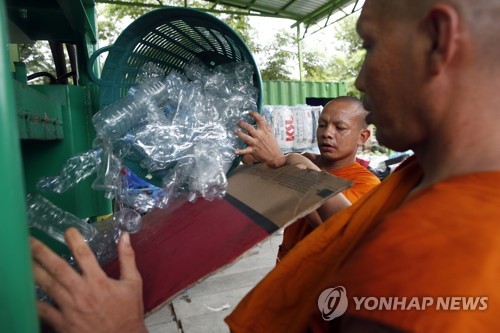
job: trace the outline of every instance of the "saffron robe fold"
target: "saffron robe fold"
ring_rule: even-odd
[[[380,183],[380,180],[372,173],[367,169],[356,162],[354,162],[344,167],[330,172],[332,175],[352,181],[353,185],[349,188],[343,191],[342,193],[352,204],[356,202],[365,194]],[[288,252],[300,241],[305,238],[308,234],[314,230],[310,225],[305,218],[301,218],[289,226],[285,228],[282,243],[279,248],[278,253],[278,261],[281,261]]]
[[[416,158],[410,158],[394,173],[354,205],[335,215],[298,244],[240,303],[226,321],[233,332],[303,332],[313,316],[318,316],[318,297],[324,289],[340,286],[346,287],[349,303],[347,315],[357,316],[385,324],[405,331],[422,332],[500,332],[500,289],[497,284],[500,270],[500,172],[485,172],[454,177],[431,186],[408,198],[408,194],[420,183],[422,173]],[[488,308],[483,311],[445,311],[430,307],[425,310],[356,310],[352,297],[439,297],[488,296]]]

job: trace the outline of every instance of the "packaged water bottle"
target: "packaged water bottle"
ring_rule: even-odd
[[[90,224],[68,212],[64,211],[42,196],[38,194],[28,194],[27,197],[28,223],[29,227],[35,228],[45,232],[50,236],[59,241],[65,243],[64,233],[68,228],[73,227],[79,230],[86,242],[90,242],[96,234],[96,229]]]

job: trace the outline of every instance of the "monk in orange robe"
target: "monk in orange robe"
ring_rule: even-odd
[[[226,320],[233,332],[302,332],[309,331],[356,332],[500,332],[500,289],[497,284],[500,273],[500,155],[498,123],[498,108],[500,97],[496,90],[500,81],[498,66],[500,47],[495,41],[499,33],[500,3],[495,1],[437,0],[366,0],[357,27],[367,51],[366,58],[355,85],[366,95],[365,105],[371,112],[369,118],[377,127],[377,138],[380,143],[398,151],[414,150],[415,157],[408,160],[380,185],[352,206],[333,216],[309,235],[263,280],[245,297]],[[489,81],[479,89],[469,89],[479,77]],[[324,325],[313,327],[309,326],[318,316]],[[393,303],[384,306],[383,299]],[[476,20],[480,12],[481,24]]]
[[[371,172],[356,162],[352,162],[346,166],[335,170],[328,170],[332,175],[353,181],[353,185],[348,189],[343,191],[342,193],[351,204],[356,202],[365,194],[380,183],[380,180]],[[281,261],[288,252],[299,242],[306,237],[309,233],[313,231],[315,226],[313,222],[307,220],[312,218],[310,217],[304,217],[285,228],[282,243],[279,248],[278,253],[278,261]]]
[[[324,106],[318,121],[316,136],[320,155],[308,153],[303,154],[317,166],[316,170],[322,170],[332,174],[352,181],[353,185],[339,196],[332,198],[330,206],[326,205],[320,208],[317,213],[313,213],[297,221],[285,228],[283,239],[278,252],[278,262],[282,259],[290,250],[316,227],[333,214],[355,202],[367,192],[380,183],[379,179],[371,172],[356,162],[356,155],[359,146],[363,145],[370,136],[370,132],[367,128],[366,117],[367,113],[359,99],[347,96],[342,96],[332,100]],[[270,126],[263,117],[256,113],[252,113],[257,125],[256,129],[251,125],[242,121],[237,124],[247,132],[237,131],[238,136],[247,143],[247,148],[235,151],[238,154],[251,154],[257,160],[265,162],[272,167],[279,167],[285,163],[286,159],[279,147]]]
[[[234,332],[302,332],[312,323],[311,331],[324,332],[333,327],[332,323],[323,320],[323,326],[318,327],[321,317],[317,299],[323,290],[342,285],[350,296],[346,316],[358,317],[375,321],[406,332],[486,332],[493,327],[500,328],[496,309],[500,309],[500,290],[497,286],[500,263],[497,259],[500,252],[500,238],[498,220],[500,213],[500,186],[491,189],[490,181],[500,185],[500,172],[484,172],[455,177],[430,187],[411,197],[411,191],[422,181],[422,170],[417,161],[411,158],[382,184],[357,203],[333,217],[309,236],[239,303],[237,308],[226,320]],[[406,297],[407,303],[395,307],[406,311],[357,309],[352,297]],[[456,311],[437,310],[438,302],[442,297],[445,307],[450,298],[472,296],[471,302],[479,302],[478,298],[487,297],[487,311],[468,311],[458,307]],[[422,311],[423,297],[432,299],[433,304]],[[420,297],[419,303],[411,308],[409,300],[414,297]],[[472,224],[480,216],[482,225]],[[482,207],[477,210],[470,207]]]

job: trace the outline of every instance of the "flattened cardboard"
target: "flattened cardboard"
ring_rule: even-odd
[[[299,169],[289,165],[278,169],[269,169],[263,164],[239,167],[228,179],[228,187],[226,197],[212,201],[200,199],[193,203],[182,200],[177,200],[164,209],[153,211],[143,217],[143,228],[139,233],[132,235],[131,239],[136,255],[137,265],[143,279],[144,312],[149,312],[160,306],[186,288],[234,261],[251,248],[277,230],[314,210],[330,197],[349,187],[351,182],[326,173]],[[119,265],[116,259],[105,267],[105,271],[112,277],[119,278]]]
[[[227,193],[228,199],[235,199],[257,212],[276,226],[280,228],[294,221],[319,207],[326,199],[350,186],[351,182],[323,172],[318,172],[308,169],[304,170],[291,166],[286,166],[279,169],[271,169],[262,164],[254,166],[242,166],[230,177]]]

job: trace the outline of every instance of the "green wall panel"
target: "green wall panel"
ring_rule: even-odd
[[[58,85],[39,85],[30,87],[47,96],[54,105],[61,105],[64,140],[22,140],[22,153],[25,166],[24,171],[27,192],[37,191],[36,184],[41,177],[58,175],[68,158],[87,151],[92,147],[92,142],[95,137],[95,133],[91,124],[91,109],[89,105],[87,87]],[[111,213],[111,202],[105,199],[102,192],[92,190],[91,186],[94,176],[80,183],[76,187],[61,194],[49,193],[42,193],[59,207],[83,218],[103,215]]]
[[[306,98],[331,98],[346,95],[346,86],[345,82],[317,82],[295,81],[263,81],[263,105],[295,105],[306,104]]]

